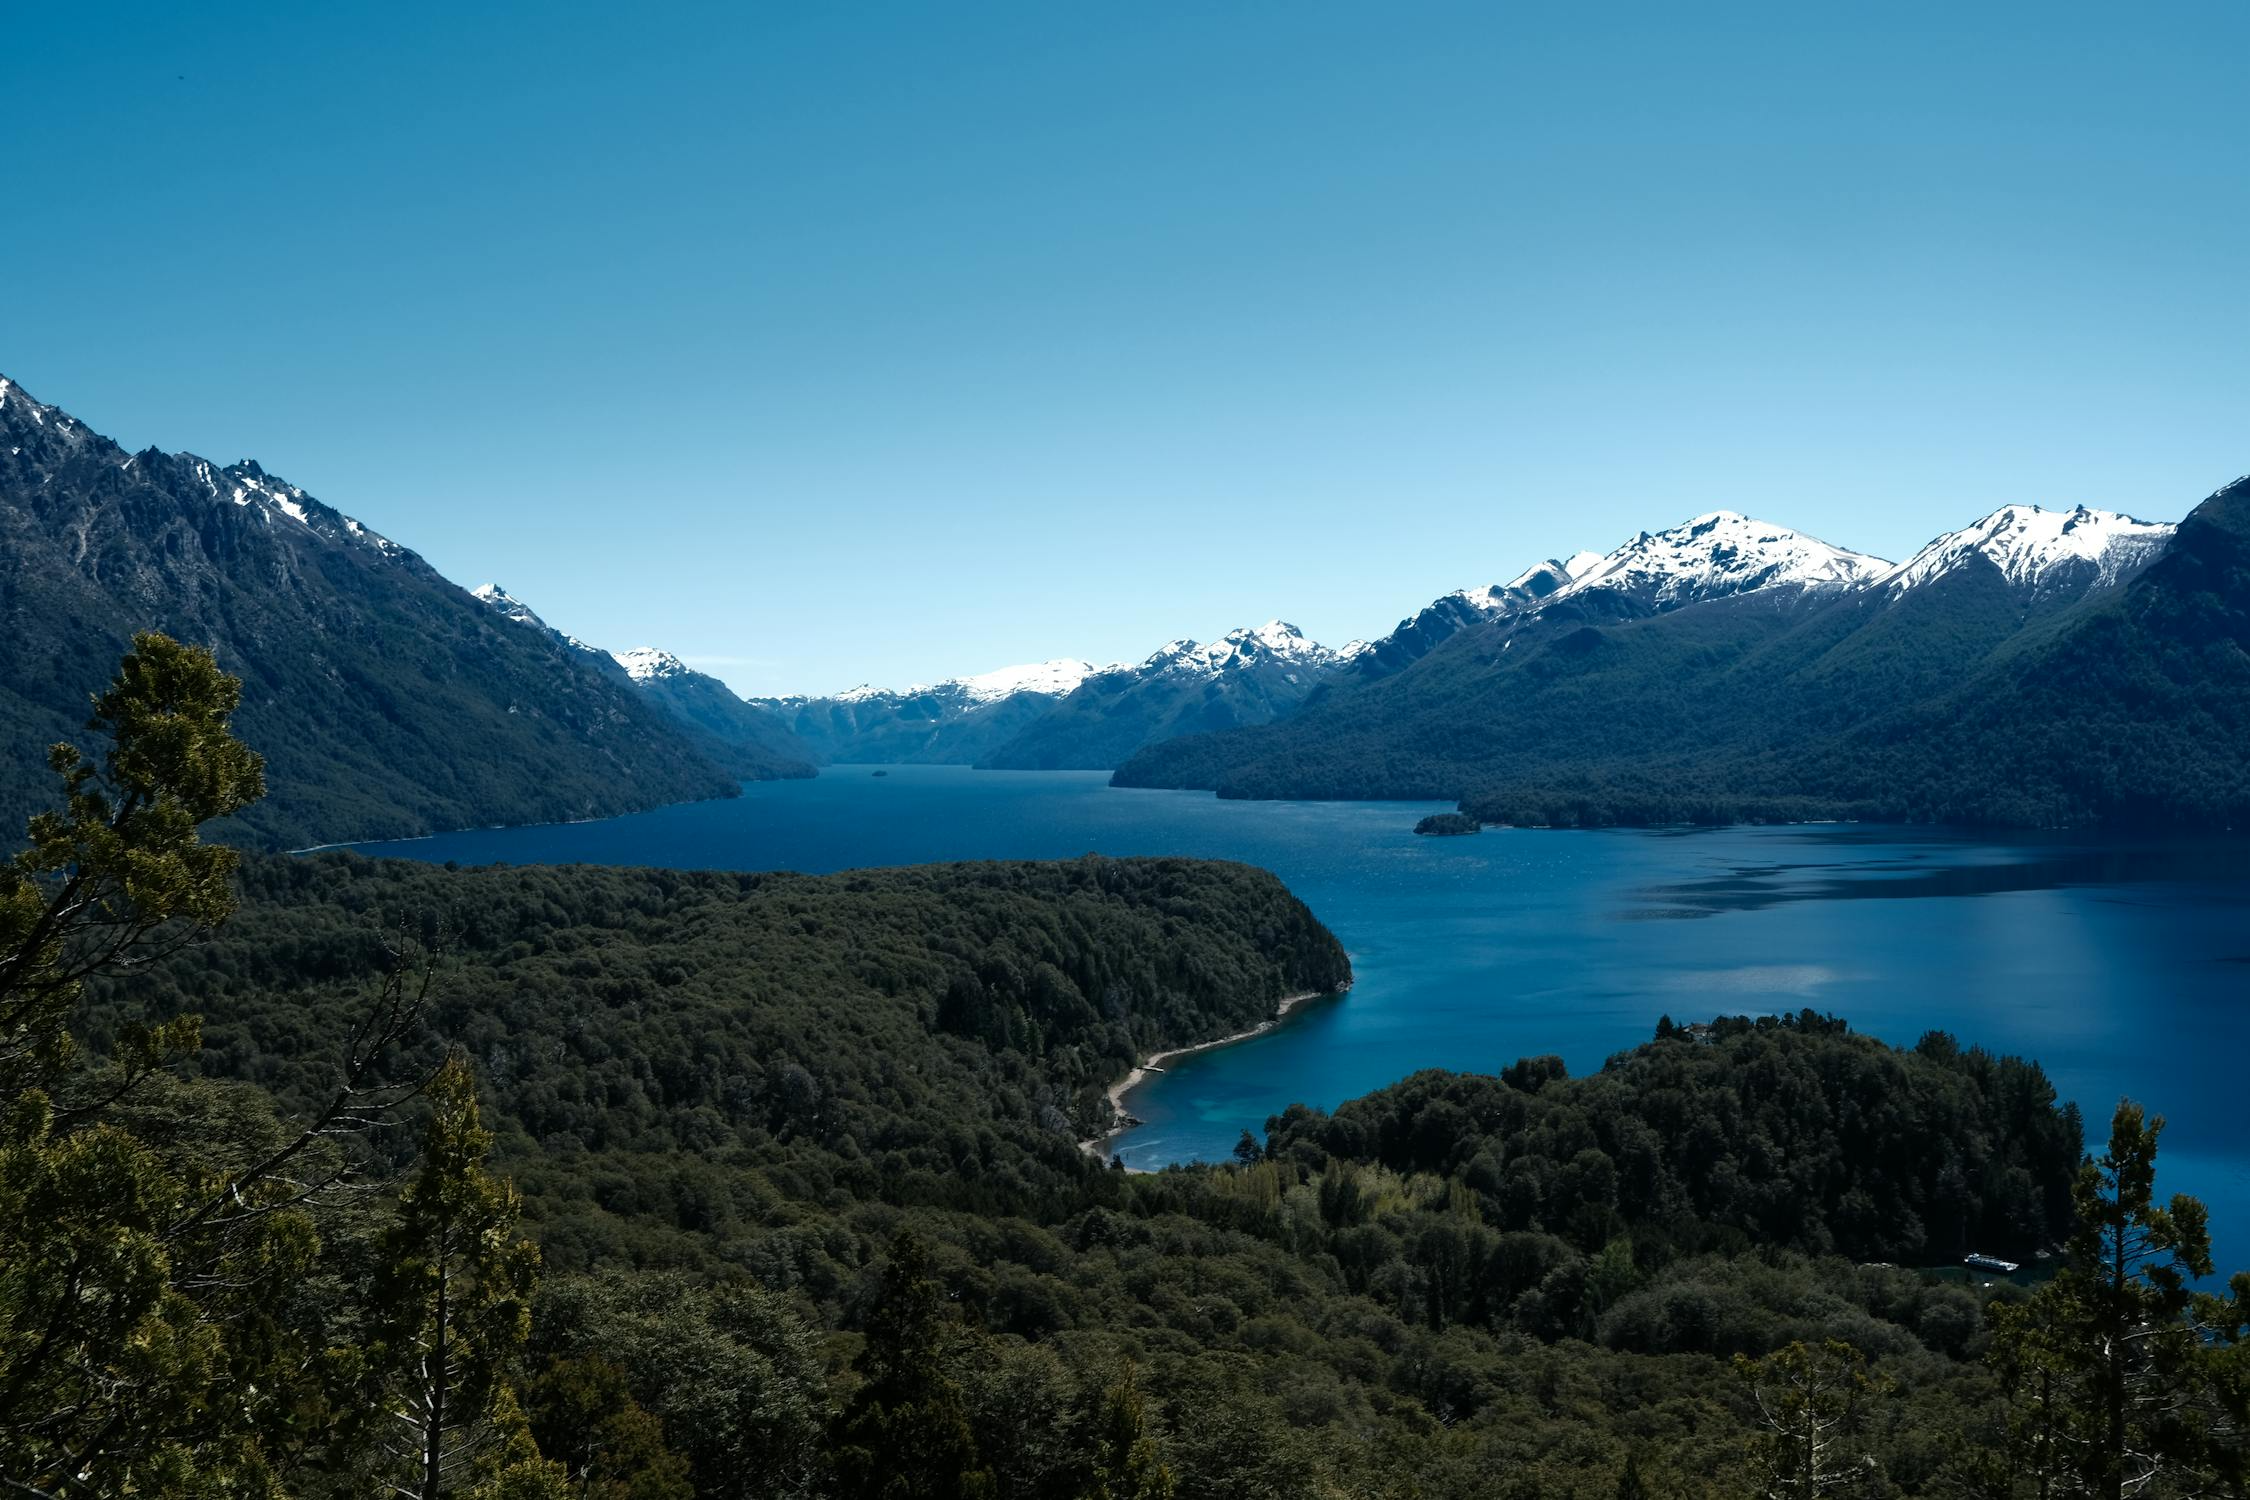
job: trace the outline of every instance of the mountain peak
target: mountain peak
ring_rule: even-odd
[[[40,402],[9,377],[0,376],[0,442],[6,442],[9,457],[17,457],[30,448],[35,461],[59,459],[108,442],[67,412]]]
[[[1856,586],[1872,580],[1890,566],[1883,560],[1841,549],[1791,529],[1720,509],[1657,533],[1642,532],[1607,556],[1578,568],[1555,598],[1601,588],[1631,594],[1658,608],[1772,587],[1831,588]]]
[[[690,675],[692,671],[679,657],[656,648],[642,647],[609,653],[634,681],[639,682]]]
[[[478,601],[513,622],[540,629],[548,629],[544,621],[528,606],[495,583],[485,583],[467,591]]]
[[[2145,522],[2124,514],[2093,509],[2082,504],[2067,511],[2051,511],[2035,505],[2010,505],[1993,511],[1966,528],[1941,536],[1875,581],[1896,591],[1916,587],[1982,558],[1995,566],[2011,585],[2039,592],[2077,580],[2095,588],[2121,581],[2159,554],[2177,528],[2170,524]]]
[[[1027,692],[1056,697],[1067,695],[1098,669],[1091,663],[1080,659],[1060,658],[1042,662],[1010,666],[975,675],[951,679],[940,685],[956,688],[973,701],[988,702]]]

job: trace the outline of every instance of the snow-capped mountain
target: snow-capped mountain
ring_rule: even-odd
[[[496,583],[485,583],[467,591],[471,597],[505,620],[548,636],[579,656],[602,675],[622,684],[632,682],[630,673],[613,654],[547,624],[531,607]]]
[[[0,422],[17,435],[10,440],[10,459],[49,463],[91,455],[114,467],[130,482],[137,467],[145,463],[168,470],[178,465],[213,501],[229,503],[268,524],[294,525],[328,542],[369,547],[386,554],[402,551],[395,543],[313,497],[300,488],[270,475],[253,459],[222,467],[191,453],[169,455],[153,448],[129,455],[66,412],[33,399],[10,379],[0,376]]]
[[[83,734],[87,700],[137,630],[154,628],[209,647],[244,684],[238,729],[267,760],[270,794],[241,820],[245,838],[283,844],[404,835],[458,826],[599,816],[727,791],[734,784],[619,678],[605,676],[549,638],[511,628],[418,556],[248,460],[225,466],[191,453],[125,448],[0,377],[0,597],[10,601],[9,628],[0,632],[0,720],[16,727],[15,751],[0,750],[0,811],[16,820],[51,794],[41,747]]]
[[[1286,621],[1272,618],[1260,626],[1237,628],[1208,643],[1185,638],[1170,641],[1137,664],[1115,666],[1089,675],[1074,691],[976,763],[993,769],[1084,769],[1113,767],[1146,743],[1176,735],[1269,722],[1287,714],[1371,649],[1357,640],[1338,650],[1323,646]]]
[[[1524,609],[1497,591],[1459,639],[1382,676],[1358,678],[1258,732],[1174,738],[1139,751],[1115,776],[1123,786],[1212,788],[1230,796],[1465,796],[1478,816],[1516,821],[1692,820],[1802,815],[2071,822],[2217,808],[2206,826],[2238,826],[2245,785],[2239,736],[2214,731],[2250,713],[2240,679],[2188,644],[2245,635],[2250,480],[2213,496],[2175,528],[2106,512],[2011,506],[1933,542],[1897,567],[1728,512],[1703,516],[1668,532],[1640,535]],[[2134,641],[2157,643],[2147,659],[2131,660]],[[2151,794],[2143,776],[2173,776]]]
[[[1447,598],[1460,600],[1486,615],[1518,613],[1550,597],[1604,561],[1603,555],[1589,551],[1582,551],[1567,559],[1548,559],[1532,566],[1507,583],[1457,591]]]
[[[1595,563],[1575,571],[1550,599],[1578,597],[1599,589],[1623,595],[1659,611],[1700,600],[1777,587],[1826,590],[1856,587],[1873,581],[1892,566],[1885,560],[1842,549],[1782,526],[1753,519],[1729,510],[1705,514],[1666,531],[1641,533]]]
[[[655,648],[641,647],[609,653],[631,679],[638,683],[690,675],[694,672],[680,657]]]
[[[752,704],[774,714],[823,760],[835,762],[969,764],[1008,739],[1095,673],[1110,670],[1076,658],[1055,658],[894,690],[864,684],[827,696],[798,695],[753,699]]]
[[[551,637],[582,657],[599,672],[624,685],[665,714],[714,765],[743,780],[790,779],[815,775],[812,754],[776,717],[748,703],[718,679],[697,671],[673,654],[648,646],[610,653],[549,626],[530,606],[498,585],[489,582],[468,591],[473,598],[511,623]]]
[[[2125,581],[2160,554],[2178,529],[2172,524],[2144,522],[2126,515],[2078,506],[2066,512],[2019,505],[1996,510],[1971,526],[1937,538],[1913,556],[1872,580],[1880,588],[1904,591],[1982,562],[1992,565],[2012,587],[2036,597],[2063,592],[2077,594]]]
[[[1141,660],[1100,666],[1079,658],[1058,658],[893,690],[863,685],[831,695],[760,698],[751,702],[776,714],[823,759],[847,763],[1034,764],[1107,765],[1139,743],[1151,724],[1172,722],[1190,699],[1209,723],[1262,722],[1296,703],[1369,648],[1356,641],[1340,649],[1326,648],[1286,621],[1275,619],[1204,642],[1183,638],[1168,642]]]
[[[864,683],[828,696],[830,701],[858,704],[889,700],[904,701],[929,697],[959,701],[964,706],[994,703],[1025,692],[1050,698],[1063,696],[1101,668],[1083,660],[1060,658],[1046,661],[1002,667],[983,673],[947,679],[934,684],[916,683],[903,690],[883,689]],[[803,704],[822,700],[807,695],[758,700],[778,704]]]
[[[1111,667],[1106,672],[1133,670],[1143,674],[1178,672],[1212,676],[1265,663],[1289,664],[1313,671],[1326,671],[1351,660],[1368,648],[1366,642],[1354,641],[1339,649],[1328,648],[1304,635],[1296,626],[1275,618],[1259,626],[1235,629],[1207,644],[1184,638],[1168,642],[1134,668]]]
[[[1603,555],[1583,550],[1566,559],[1547,559],[1531,566],[1506,583],[1459,590],[1439,598],[1377,640],[1360,646],[1348,662],[1356,678],[1371,679],[1397,672],[1470,627],[1532,612],[1576,578],[1604,561]]]

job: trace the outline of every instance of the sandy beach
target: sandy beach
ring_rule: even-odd
[[[1099,1159],[1109,1159],[1103,1148],[1107,1141],[1139,1123],[1125,1111],[1124,1097],[1152,1073],[1165,1071],[1164,1064],[1181,1057],[1238,1043],[1262,1035],[1282,1024],[1293,1010],[1305,1002],[1344,992],[1350,987],[1348,983],[1338,990],[1302,992],[1283,997],[1273,1018],[1242,1032],[1198,1044],[1152,1053],[1104,1091],[1118,1122],[1101,1135],[1080,1141],[1080,1149]]]

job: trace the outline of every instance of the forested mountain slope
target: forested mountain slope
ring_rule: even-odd
[[[2250,814],[2250,671],[2243,651],[2250,573],[2243,565],[2245,485],[2209,498],[2175,531],[2087,513],[2042,514],[2050,566],[2024,569],[2007,512],[1937,543],[1906,565],[1846,588],[1790,596],[1751,592],[1637,619],[1587,614],[1578,595],[1458,634],[1390,678],[1333,692],[1282,724],[1152,746],[1117,772],[1120,785],[1209,787],[1234,796],[1454,797],[1489,822],[1724,821],[1744,817],[1841,816],[2050,825],[2120,822],[2239,828]]]
[[[47,784],[46,746],[78,735],[86,720],[89,686],[104,680],[132,632],[153,627],[210,647],[245,686],[239,726],[268,759],[274,794],[242,815],[234,834],[266,845],[405,836],[460,826],[589,817],[732,792],[735,780],[697,752],[662,711],[555,639],[511,626],[403,548],[246,461],[226,468],[189,454],[126,450],[0,379],[0,717],[9,729],[0,752],[0,820],[17,825]]]
[[[777,717],[746,702],[720,679],[689,667],[678,656],[651,648],[638,648],[610,654],[644,698],[666,710],[706,756],[731,773],[749,780],[804,778],[815,774],[812,750]]]

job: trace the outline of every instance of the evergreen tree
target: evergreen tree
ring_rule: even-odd
[[[482,1125],[471,1071],[458,1057],[446,1060],[429,1085],[430,1114],[420,1168],[399,1199],[393,1224],[383,1236],[372,1295],[374,1336],[364,1352],[344,1355],[359,1370],[376,1469],[387,1492],[412,1500],[442,1500],[498,1484],[511,1494],[531,1492],[559,1472],[539,1460],[509,1379],[527,1333],[538,1262],[536,1247],[514,1234],[521,1207],[513,1187],[483,1168],[493,1137]]]
[[[959,1389],[943,1365],[943,1346],[947,1328],[939,1286],[930,1274],[926,1250],[910,1231],[895,1238],[879,1293],[867,1319],[863,1349],[855,1367],[864,1380],[836,1424],[833,1458],[840,1493],[858,1500],[985,1500],[996,1493],[992,1477],[981,1461]]]
[[[1095,1430],[1096,1451],[1093,1484],[1088,1500],[1170,1500],[1176,1491],[1173,1476],[1160,1458],[1154,1438],[1148,1431],[1143,1400],[1133,1364],[1128,1360],[1113,1383],[1104,1391]]]
[[[1816,1348],[1797,1341],[1760,1361],[1737,1356],[1737,1370],[1749,1387],[1764,1433],[1755,1446],[1754,1461],[1767,1500],[1803,1500],[1851,1491],[1873,1475],[1873,1459],[1851,1448],[1867,1399],[1886,1388],[1868,1375],[1864,1354],[1850,1345],[1833,1339]]]
[[[2127,1100],[2117,1107],[2107,1150],[2080,1171],[2074,1192],[2077,1223],[2060,1273],[2020,1308],[1995,1310],[1993,1361],[2008,1381],[2012,1397],[2010,1432],[2019,1469],[2039,1494],[2087,1494],[2110,1500],[2183,1488],[2187,1474],[2209,1458],[2197,1407],[2211,1356],[2192,1316],[2198,1303],[2189,1283],[2212,1269],[2204,1205],[2184,1194],[2160,1208],[2154,1198],[2155,1159],[2163,1123]]]
[[[1649,1495],[1642,1478],[1637,1454],[1628,1453],[1618,1483],[1615,1500],[1649,1500]],[[1668,1033],[1669,1021],[1666,1017],[1665,1027],[1660,1028],[1660,1036]]]
[[[262,794],[262,764],[228,729],[241,690],[206,651],[143,633],[94,707],[89,727],[110,741],[98,764],[67,744],[52,747],[48,761],[62,781],[62,808],[30,819],[28,848],[0,867],[0,1475],[37,1493],[264,1493],[272,1483],[257,1434],[286,1407],[290,1345],[261,1308],[262,1295],[302,1271],[315,1249],[309,1224],[271,1174],[149,1148],[118,1122],[119,1113],[200,1040],[195,1017],[121,1026],[111,1064],[85,1066],[66,1025],[88,979],[135,969],[224,920],[233,910],[234,851],[200,842],[200,824],[239,811]]]

